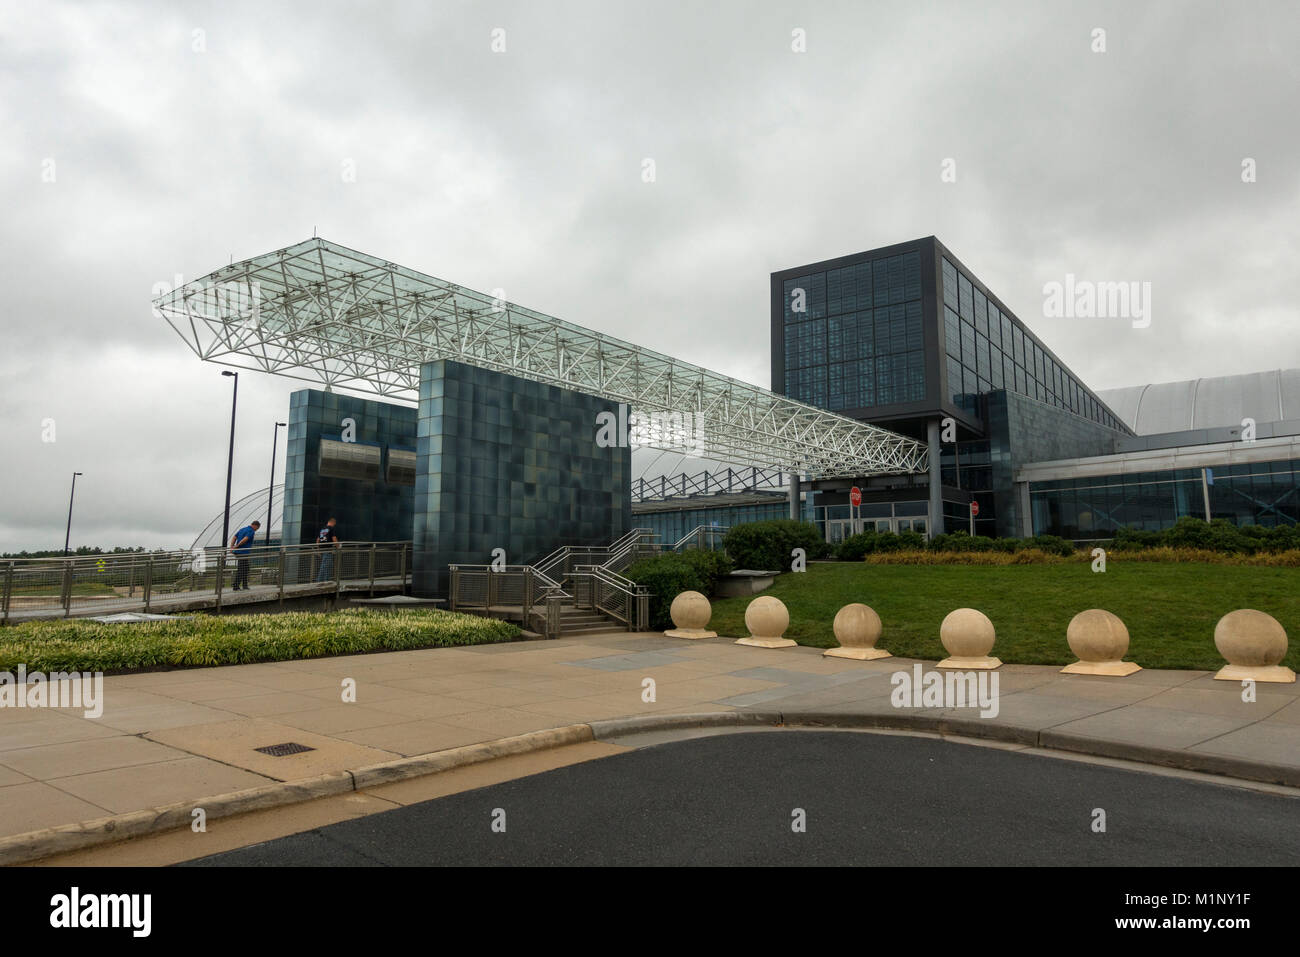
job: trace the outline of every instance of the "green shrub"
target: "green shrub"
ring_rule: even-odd
[[[1279,552],[1300,549],[1300,525],[1283,525],[1267,529],[1264,539],[1264,546],[1267,550]]]
[[[1039,535],[1029,539],[1020,540],[1026,549],[1035,549],[1045,553],[1069,557],[1074,555],[1077,550],[1071,540],[1051,535]]]
[[[875,552],[878,536],[874,529],[848,536],[837,543],[833,548],[833,556],[840,561],[861,561],[865,555]]]
[[[997,551],[996,539],[981,535],[971,536],[965,529],[946,534],[936,535],[929,543],[929,548],[934,551],[947,552]]]
[[[1250,555],[1262,552],[1279,553],[1300,549],[1300,527],[1293,525],[1283,525],[1271,528],[1257,525],[1237,526],[1225,519],[1215,519],[1208,523],[1199,518],[1184,515],[1172,527],[1159,531],[1140,530],[1128,527],[1117,530],[1113,539],[1104,547],[1123,552],[1159,549]]]
[[[679,555],[697,572],[707,585],[701,592],[707,596],[711,596],[716,592],[720,583],[735,567],[724,551],[689,549]]]
[[[683,591],[697,591],[709,597],[716,592],[719,581],[733,569],[727,555],[718,552],[699,550],[688,550],[682,553],[670,552],[640,560],[629,567],[624,573],[626,577],[646,587],[650,594],[649,613],[651,630],[663,630],[672,626],[669,610],[673,599]]]
[[[808,560],[829,555],[830,549],[816,524],[785,519],[734,525],[727,531],[723,541],[724,549],[738,568],[785,571],[790,569],[793,549],[804,548]]]
[[[920,533],[908,530],[899,533],[889,532],[878,533],[875,552],[892,552],[917,550],[926,548],[926,537]]]
[[[1259,549],[1261,543],[1224,519],[1215,519],[1209,523],[1194,517],[1184,516],[1163,533],[1163,545],[1174,548],[1204,549],[1228,553],[1253,553]]]
[[[1162,546],[1164,542],[1163,532],[1135,529],[1128,526],[1117,530],[1113,540],[1105,546],[1109,550],[1130,551]]]

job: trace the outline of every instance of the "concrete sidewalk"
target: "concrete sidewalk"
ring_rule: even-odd
[[[890,675],[914,666],[912,659],[892,658],[868,662],[823,657],[817,648],[761,649],[735,645],[730,639],[695,641],[619,632],[586,637],[106,677],[103,716],[87,720],[80,712],[0,708],[0,838],[251,788],[258,788],[547,729],[626,717],[741,711],[783,716],[786,723],[875,726],[939,730],[1300,786],[1300,684],[1258,685],[1256,702],[1243,703],[1241,686],[1198,671],[1143,671],[1123,679],[1060,675],[1057,667],[1006,665],[999,671],[1000,713],[983,719],[974,708],[893,708]],[[277,757],[255,749],[289,742],[312,749]],[[356,703],[342,701],[345,680],[355,680]],[[646,678],[655,679],[655,701],[643,701]]]

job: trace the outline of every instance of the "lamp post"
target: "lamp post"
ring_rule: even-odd
[[[223,371],[221,376],[234,378],[234,387],[232,397],[232,406],[227,478],[225,498],[225,504],[221,545],[223,549],[228,546],[229,540],[230,499],[233,468],[233,458],[238,382],[238,372]]]
[[[272,520],[274,478],[274,468],[275,464],[278,438],[278,431],[280,427],[286,427],[288,423],[276,422],[273,432],[273,451],[271,461],[271,469],[268,493],[268,518],[266,528],[266,543],[269,547],[271,540],[270,536]]]
[[[72,479],[72,483],[70,496],[67,529],[65,536],[65,556],[69,554],[70,538],[70,529],[72,514],[73,502],[75,495],[75,488],[76,478],[84,473],[74,471]]]

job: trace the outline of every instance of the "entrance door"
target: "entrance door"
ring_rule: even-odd
[[[923,517],[882,517],[880,518],[833,519],[826,521],[827,541],[832,544],[838,543],[851,535],[873,530],[878,533],[891,532],[914,531],[925,534],[928,521]]]

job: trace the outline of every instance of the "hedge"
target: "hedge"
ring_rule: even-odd
[[[738,568],[757,570],[790,571],[793,549],[802,547],[808,559],[823,558],[831,552],[820,529],[813,523],[785,519],[732,525],[723,538],[723,548]]]
[[[721,579],[732,571],[733,565],[726,555],[719,552],[694,549],[679,553],[669,552],[641,560],[630,566],[623,574],[628,578],[646,587],[650,593],[649,612],[651,630],[664,630],[672,626],[669,610],[673,599],[683,591],[697,591],[707,596],[714,594]]]
[[[1110,552],[1128,555],[1157,550],[1172,556],[1163,560],[1195,560],[1186,555],[1279,555],[1276,565],[1290,565],[1289,554],[1300,550],[1300,526],[1287,525],[1270,528],[1252,525],[1239,527],[1221,518],[1210,522],[1186,516],[1164,531],[1145,531],[1129,528],[1119,529],[1112,540],[1102,540],[1077,547],[1070,540],[1050,534],[1024,538],[995,538],[969,535],[964,529],[928,539],[913,530],[898,533],[870,530],[847,537],[833,546],[826,545],[816,525],[788,520],[745,523],[731,526],[724,539],[724,548],[739,568],[788,571],[794,547],[803,547],[809,559],[831,556],[840,561],[861,561],[875,555],[898,553],[973,554],[1015,555],[1025,552],[1064,558],[1085,557],[1098,545]],[[1037,561],[1032,555],[1023,561]]]

